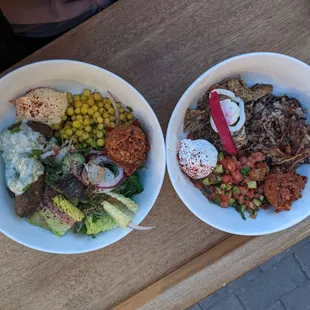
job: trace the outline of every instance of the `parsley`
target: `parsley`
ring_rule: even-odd
[[[134,195],[141,193],[143,190],[143,188],[140,182],[140,178],[138,173],[134,173],[125,180],[121,187],[120,194],[124,195],[126,197],[130,198]]]
[[[20,127],[16,127],[14,128],[10,131],[12,135],[13,134],[16,133],[20,131],[21,131]]]
[[[243,211],[242,210],[241,205],[239,203],[235,202],[233,206],[236,210],[241,216],[243,220],[246,220],[246,218]]]
[[[241,170],[241,172],[244,177],[248,177],[249,173],[251,170],[248,166],[244,166]]]
[[[31,158],[35,157],[38,158],[43,154],[43,151],[39,149],[32,149],[31,155],[30,153],[28,157]]]

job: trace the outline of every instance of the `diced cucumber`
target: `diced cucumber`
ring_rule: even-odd
[[[237,194],[240,194],[240,190],[237,186],[233,186],[232,191]]]
[[[203,179],[202,182],[203,184],[207,186],[207,185],[211,185],[212,184],[210,179],[207,177]]]
[[[224,190],[228,189],[227,188],[227,185],[225,184],[221,184],[220,187]]]
[[[224,159],[224,153],[222,152],[221,151],[218,155],[218,160],[220,161]]]
[[[215,172],[219,174],[221,174],[225,171],[224,170],[222,165],[217,165],[215,169]]]
[[[264,202],[265,198],[262,194],[259,198],[260,201],[263,202]]]
[[[222,181],[222,177],[221,176],[217,176],[217,182],[221,182]]]
[[[217,186],[215,187],[216,189],[216,193],[221,194],[225,193],[224,192],[224,190],[220,187],[222,186]]]
[[[241,210],[243,213],[246,209],[247,208],[245,204],[241,204],[240,208],[241,206]]]
[[[257,182],[255,181],[249,181],[251,182],[247,182],[249,183],[247,184],[249,189],[256,189],[257,187]]]
[[[260,199],[254,198],[253,197],[252,202],[253,202],[255,206],[260,207],[262,205],[262,201],[258,200]]]
[[[229,201],[229,205],[231,206],[237,201],[233,198],[230,198]]]
[[[232,189],[232,185],[230,184],[226,184],[226,190],[229,191]]]
[[[213,199],[213,202],[218,205],[220,205],[221,201],[219,197],[217,197]]]
[[[212,192],[212,191],[207,185],[204,189],[204,190],[207,194],[211,194]]]

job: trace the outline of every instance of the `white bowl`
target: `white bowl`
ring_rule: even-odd
[[[0,81],[1,104],[0,109],[0,132],[15,121],[15,108],[8,101],[24,94],[30,89],[40,87],[49,87],[61,91],[68,91],[76,94],[87,88],[103,92],[109,90],[114,94],[124,103],[133,108],[135,116],[139,119],[148,138],[151,147],[146,164],[148,169],[140,174],[144,188],[143,193],[134,197],[135,201],[139,204],[139,209],[133,221],[136,224],[140,223],[150,211],[157,198],[161,188],[165,171],[165,147],[163,135],[160,125],[152,109],[142,95],[123,79],[104,69],[85,63],[67,60],[54,60],[35,63],[16,70],[3,77]],[[119,240],[128,234],[132,230],[118,228],[100,234],[94,239],[84,235],[69,233],[62,237],[58,237],[47,231],[31,225],[24,219],[17,216],[14,209],[14,202],[9,196],[6,189],[4,178],[4,163],[0,155],[0,198],[1,204],[0,231],[12,239],[28,247],[46,252],[68,254],[88,252],[105,247]]]
[[[276,232],[292,226],[306,218],[310,213],[310,179],[303,192],[303,197],[293,204],[291,211],[277,214],[272,209],[259,211],[256,220],[248,218],[245,222],[233,208],[223,209],[209,202],[181,171],[176,158],[176,150],[178,141],[186,136],[183,130],[183,121],[186,110],[190,107],[194,107],[198,100],[211,85],[226,78],[240,74],[247,84],[251,86],[257,83],[268,83],[274,86],[273,94],[280,95],[285,94],[297,98],[305,108],[310,108],[310,66],[296,59],[284,55],[272,53],[253,53],[242,55],[223,61],[202,74],[184,93],[174,110],[169,123],[166,139],[167,155],[167,165],[170,178],[175,189],[182,201],[196,216],[206,223],[225,232],[242,235],[261,235]],[[298,169],[299,173],[310,178],[310,165],[304,165]],[[308,113],[308,122],[310,118]]]

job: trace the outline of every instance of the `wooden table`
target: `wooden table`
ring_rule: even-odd
[[[310,234],[310,218],[292,228],[280,233],[255,238],[251,237],[232,236],[208,226],[196,218],[180,201],[166,176],[161,194],[155,206],[144,221],[143,225],[157,225],[158,229],[148,232],[133,232],[119,242],[104,249],[87,254],[62,256],[43,253],[26,248],[1,235],[0,240],[0,309],[107,309],[113,306],[117,309],[180,309],[188,307],[269,258]],[[261,1],[241,0],[236,1],[226,0],[120,0],[109,8],[21,62],[14,67],[41,60],[63,58],[85,61],[105,68],[119,75],[128,81],[142,93],[154,109],[165,132],[173,108],[184,91],[206,69],[229,57],[243,53],[257,51],[271,51],[289,54],[310,64],[309,0],[292,1],[288,0]]]

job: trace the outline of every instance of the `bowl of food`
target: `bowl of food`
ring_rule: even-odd
[[[235,57],[224,61],[213,67],[200,76],[184,93],[174,110],[169,123],[166,140],[168,172],[174,187],[184,204],[200,219],[211,226],[230,233],[242,235],[261,235],[275,232],[288,228],[306,218],[310,213],[310,166],[308,165],[310,153],[310,130],[308,109],[310,108],[310,67],[301,61],[284,55],[272,53],[252,53]]]
[[[0,188],[1,206],[0,231],[17,242],[38,250],[55,253],[82,253],[105,247],[121,239],[134,229],[146,230],[150,228],[138,226],[151,209],[156,200],[163,182],[165,167],[165,151],[163,135],[160,125],[152,109],[139,92],[121,78],[106,70],[86,63],[67,60],[53,60],[31,64],[11,72],[0,80],[0,89],[2,96],[2,102],[0,108]]]

